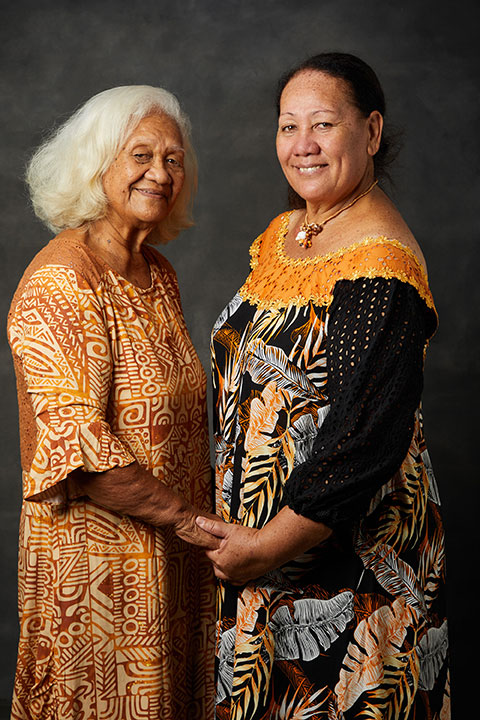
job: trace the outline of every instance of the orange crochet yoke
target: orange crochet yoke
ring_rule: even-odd
[[[386,279],[394,278],[412,285],[430,309],[436,310],[428,284],[427,275],[413,251],[399,242],[384,236],[368,237],[360,242],[327,254],[301,259],[292,258],[286,254],[284,244],[292,211],[277,216],[267,228],[253,243],[250,249],[251,259],[251,271],[240,291],[241,298],[261,309],[286,307],[290,305],[303,306],[311,302],[320,306],[329,306],[333,298],[334,287],[337,281],[379,277]]]

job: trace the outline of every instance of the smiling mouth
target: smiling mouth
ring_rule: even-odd
[[[154,198],[162,198],[166,200],[168,199],[166,193],[162,191],[158,190],[143,188],[136,187],[134,189],[143,195]]]
[[[294,166],[295,168],[300,174],[309,175],[313,174],[318,171],[328,166],[325,164],[317,164],[319,165],[307,166]]]

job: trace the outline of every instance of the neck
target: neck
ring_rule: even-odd
[[[142,244],[152,230],[140,230],[127,233],[119,231],[118,227],[108,219],[104,218],[88,225],[86,241],[87,245],[115,271],[138,287],[145,288],[150,287],[151,279],[149,265],[142,252]]]
[[[106,249],[108,249],[123,256],[128,255],[132,257],[141,253],[143,243],[154,228],[150,227],[141,228],[129,227],[107,216],[90,224],[89,233],[92,238],[97,238],[100,244],[104,245]]]
[[[369,175],[365,177],[350,191],[345,196],[336,199],[332,202],[325,201],[313,202],[306,201],[306,213],[305,222],[322,224],[330,218],[333,214],[339,213],[363,194],[369,191],[375,181],[374,177]]]

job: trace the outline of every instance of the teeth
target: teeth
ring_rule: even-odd
[[[318,170],[318,169],[322,167],[321,165],[315,165],[317,166],[305,167],[299,167],[297,168],[301,174],[311,174]]]

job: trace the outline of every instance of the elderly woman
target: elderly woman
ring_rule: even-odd
[[[207,552],[220,579],[217,653],[218,657],[217,718],[223,719],[351,718],[448,718],[447,630],[444,600],[444,545],[438,494],[423,436],[420,403],[424,351],[437,323],[422,253],[401,215],[377,184],[387,156],[382,130],[385,102],[376,74],[362,60],[347,54],[328,53],[311,58],[282,78],[279,90],[277,156],[296,199],[294,210],[279,215],[251,246],[251,274],[215,324],[212,343],[216,409],[218,511],[226,522],[198,518],[199,525],[221,539],[220,549]]]
[[[210,468],[205,406],[205,377],[184,323],[175,275],[168,261],[149,244],[168,241],[191,224],[189,213],[196,182],[195,158],[189,138],[189,124],[174,95],[148,85],[113,88],[93,97],[38,150],[30,164],[27,177],[36,214],[59,234],[29,264],[12,302],[8,330],[18,381],[24,502],[21,527],[19,577],[20,639],[12,718],[79,720],[199,719],[211,717],[212,687],[209,641],[212,624],[213,574],[203,551],[186,543],[213,548],[212,538],[194,524],[197,513],[210,510]]]

